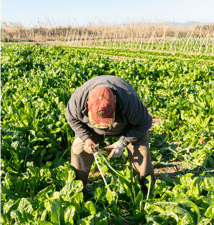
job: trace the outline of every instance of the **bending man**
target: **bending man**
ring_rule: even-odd
[[[71,150],[71,166],[76,172],[76,178],[83,181],[84,187],[86,186],[91,166],[94,160],[94,157],[91,151],[91,145],[103,142],[106,137],[115,137],[120,139],[109,147],[113,148],[110,157],[119,157],[122,155],[124,147],[126,146],[128,150],[128,155],[131,166],[137,171],[142,188],[146,176],[151,175],[154,183],[155,181],[154,174],[148,142],[148,130],[152,124],[152,118],[147,109],[142,103],[132,86],[127,82],[121,78],[114,76],[104,75],[102,76],[98,76],[89,80],[77,89],[72,95],[67,105],[66,114],[67,121],[75,133],[75,138]]]

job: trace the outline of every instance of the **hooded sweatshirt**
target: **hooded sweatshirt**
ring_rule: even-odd
[[[107,75],[101,75],[103,76],[98,76],[89,80],[75,90],[75,91],[71,96],[66,108],[66,113],[65,113],[67,121],[71,128],[79,138],[83,141],[94,136],[100,140],[104,140],[106,136],[107,137],[113,137],[118,138],[126,145],[137,142],[152,125],[152,116],[148,112],[146,107],[142,103],[137,94],[131,85],[126,81],[121,78],[115,76]],[[110,88],[116,97],[116,110],[115,108],[116,115],[115,120],[113,124],[110,128],[104,129],[95,128],[90,124],[86,104],[90,91],[94,88],[100,85],[104,85]]]

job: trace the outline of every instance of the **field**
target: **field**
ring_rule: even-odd
[[[62,46],[51,46],[22,44],[2,45],[1,74],[2,93],[1,110],[1,127],[2,131],[1,146],[1,224],[33,224],[43,225],[68,224],[99,225],[112,224],[121,225],[126,224],[183,225],[214,225],[214,66],[213,43],[201,46],[200,54],[192,54],[194,45],[186,41],[186,50],[182,51],[182,46],[177,45],[177,50],[170,49],[170,45],[152,49],[145,44],[139,46],[139,42],[130,42],[128,47],[116,41],[111,43],[102,42],[88,46],[79,44]],[[133,182],[133,171],[129,165],[127,148],[121,158],[114,158],[108,161],[102,156],[98,154],[98,162],[105,177],[108,186],[106,187],[95,163],[92,167],[88,186],[90,192],[83,196],[82,192],[83,186],[81,181],[75,180],[75,174],[70,165],[70,148],[74,138],[74,133],[66,122],[65,115],[65,108],[72,93],[87,80],[100,75],[113,75],[121,77],[130,83],[134,88],[154,119],[154,123],[150,131],[150,150],[157,180],[154,185],[148,175],[146,182],[148,189],[147,194],[141,191],[138,179]],[[116,139],[106,138],[105,142],[113,143]],[[102,143],[99,147],[104,147],[107,143]]]

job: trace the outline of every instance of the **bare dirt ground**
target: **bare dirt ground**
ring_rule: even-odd
[[[161,174],[166,174],[170,176],[171,178],[175,178],[175,177],[178,173],[179,172],[185,173],[185,168],[184,170],[183,163],[180,161],[175,161],[177,162],[173,162],[165,163],[163,167],[163,165],[156,166],[154,169],[154,171],[156,179],[162,179]],[[153,118],[153,122],[152,127],[155,124],[159,123],[163,123],[163,121],[158,118]],[[151,133],[151,129],[149,129],[149,133]],[[174,143],[175,145],[179,143]]]
[[[117,56],[105,55],[101,55],[102,57],[114,59],[121,60],[129,59],[133,59],[132,57]],[[144,61],[149,59],[135,58],[134,59],[137,60],[141,60]],[[90,54],[92,55],[96,55],[98,54],[92,53]]]

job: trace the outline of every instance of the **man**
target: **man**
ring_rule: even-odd
[[[89,80],[77,89],[72,95],[67,105],[66,112],[65,114],[68,122],[75,133],[75,139],[72,145],[71,152],[71,166],[76,172],[76,178],[83,181],[84,187],[86,186],[91,166],[94,160],[94,157],[91,150],[91,146],[98,143],[103,142],[106,137],[117,137],[119,140],[107,148],[112,149],[110,157],[119,157],[122,155],[124,147],[126,146],[128,150],[128,155],[131,166],[135,169],[139,177],[140,184],[144,187],[145,176],[150,175],[152,176],[153,182],[155,182],[153,167],[151,161],[151,157],[148,144],[148,130],[152,124],[152,118],[147,109],[142,103],[132,86],[127,82],[121,78],[114,76],[104,75],[102,76],[98,76]]]

